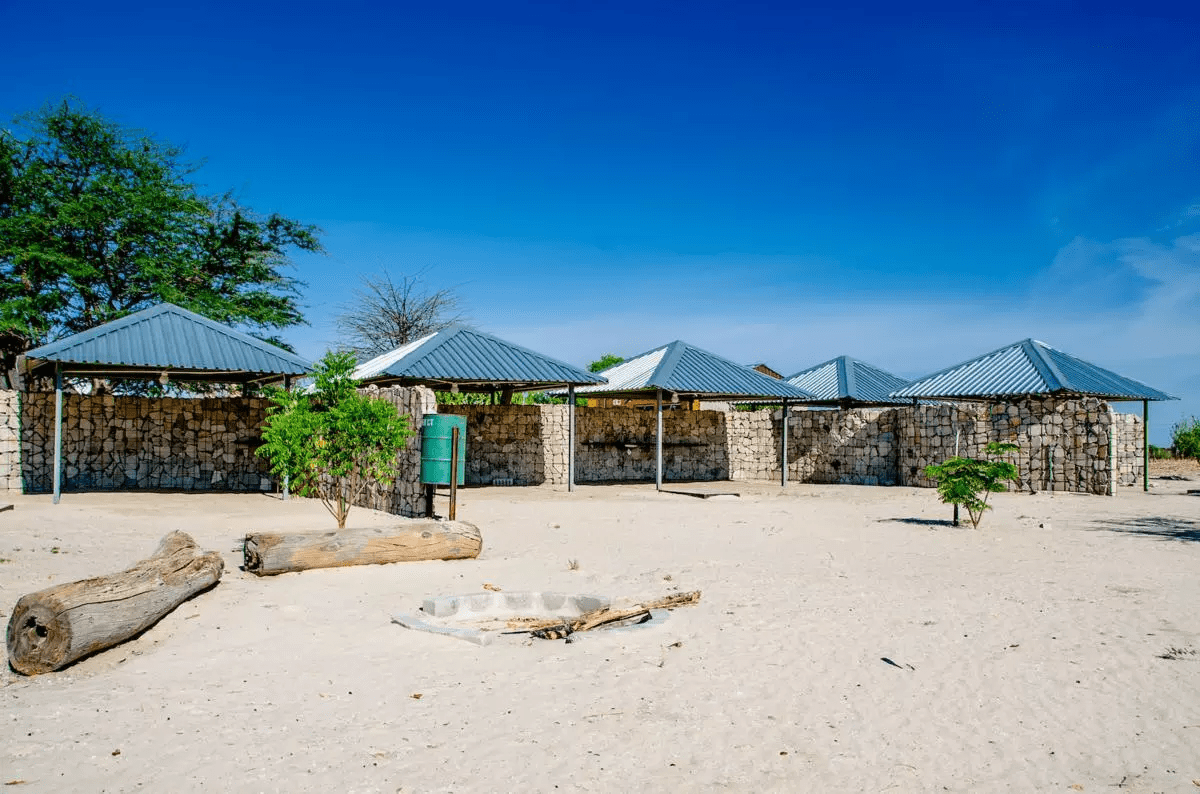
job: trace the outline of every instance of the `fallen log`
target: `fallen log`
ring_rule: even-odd
[[[260,575],[272,575],[318,568],[433,560],[470,559],[478,556],[483,545],[479,528],[467,522],[414,519],[396,525],[317,532],[266,532],[247,534],[244,543],[245,570]]]
[[[185,600],[218,583],[225,564],[217,551],[200,552],[192,538],[184,532],[174,531],[163,537],[152,556],[121,572],[55,586],[20,597],[7,626],[7,648],[10,666],[18,672],[29,675],[51,672],[91,654],[130,639],[151,626]]]
[[[626,621],[641,616],[648,616],[650,611],[656,609],[671,609],[698,603],[701,595],[700,591],[691,591],[667,596],[624,609],[615,609],[608,607],[592,610],[572,619],[559,618],[555,619],[514,620],[509,622],[509,628],[520,628],[515,633],[529,632],[535,637],[543,639],[559,639],[581,631],[585,631],[618,622]]]

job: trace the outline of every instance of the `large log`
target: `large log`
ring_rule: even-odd
[[[55,586],[23,596],[16,604],[7,628],[7,647],[10,665],[18,672],[31,675],[57,670],[83,657],[130,639],[151,626],[185,600],[218,583],[225,564],[217,551],[200,552],[192,538],[184,532],[174,531],[164,537],[152,556],[121,572]]]
[[[468,522],[415,519],[394,525],[366,528],[352,528],[321,532],[263,532],[246,535],[244,546],[245,570],[260,575],[271,575],[319,568],[432,560],[468,559],[478,557],[482,547],[482,538],[478,528]]]

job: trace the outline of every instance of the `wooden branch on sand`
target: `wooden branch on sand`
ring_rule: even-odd
[[[516,620],[508,622],[509,627],[518,629],[517,633],[529,632],[532,636],[543,639],[560,639],[574,633],[590,630],[614,623],[621,622],[648,615],[652,609],[672,609],[678,607],[692,605],[699,602],[701,595],[700,590],[675,594],[644,603],[625,609],[614,609],[607,607],[587,612],[574,619],[556,619]]]
[[[468,559],[478,557],[482,546],[481,533],[477,527],[467,522],[416,519],[393,525],[367,528],[354,528],[320,532],[261,532],[247,535],[244,544],[245,570],[259,575],[271,575],[320,568],[432,560]]]
[[[151,626],[185,600],[218,583],[225,564],[217,551],[200,552],[190,535],[176,531],[165,536],[151,557],[122,572],[55,586],[23,596],[16,604],[7,628],[7,648],[10,665],[18,672],[31,675],[57,670],[83,657],[130,639]]]

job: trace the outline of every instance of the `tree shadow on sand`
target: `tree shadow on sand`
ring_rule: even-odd
[[[907,517],[905,518],[895,518],[879,519],[879,523],[888,522],[892,522],[909,524],[921,526],[948,527],[953,527],[953,522],[949,519],[930,519]]]
[[[1108,531],[1143,535],[1164,540],[1175,540],[1183,542],[1200,542],[1200,525],[1193,521],[1178,518],[1158,517],[1137,517],[1124,519],[1108,519],[1093,521],[1095,528]]]

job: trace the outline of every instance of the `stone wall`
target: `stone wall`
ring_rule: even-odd
[[[228,397],[195,399],[63,394],[63,491],[148,489],[246,491],[268,490],[277,487],[265,459],[256,456],[268,401],[261,398]],[[0,391],[0,486],[27,493],[47,493],[53,489],[54,394]],[[431,390],[394,388],[366,392],[396,404],[400,412],[409,415],[414,434],[404,451],[400,476],[390,488],[369,490],[356,504],[406,515],[424,514],[420,474],[420,428],[423,415],[437,410]]]
[[[656,411],[631,408],[577,408],[576,413],[576,482],[653,481],[655,477]],[[666,410],[664,414],[663,449],[664,480],[722,480],[730,478],[730,456],[727,429],[727,413],[714,411]]]
[[[543,438],[544,409],[558,406],[520,405],[501,406],[460,404],[436,406],[438,413],[465,417],[467,426],[465,480],[468,485],[490,484],[498,480],[515,485],[529,485],[540,484],[547,481],[545,459],[549,446]],[[560,443],[565,458],[565,433]]]
[[[1018,444],[1019,450],[1008,458],[1018,466],[1022,489],[1085,492],[1100,494],[1109,493],[1114,451],[1119,485],[1133,485],[1141,475],[1141,421],[1135,416],[1114,413],[1106,402],[1092,398],[1077,400],[1033,399],[1014,403],[941,405],[899,409],[898,426],[902,449],[899,471],[899,484],[930,487],[934,484],[922,475],[925,467],[953,455],[956,432],[961,456],[984,457],[986,444],[995,441]],[[1110,431],[1116,434],[1115,448],[1110,450]]]
[[[1119,485],[1134,485],[1142,475],[1140,417],[1113,413],[1105,402],[1089,400],[1031,400],[1013,404],[918,405],[885,409],[791,410],[788,417],[789,480],[796,482],[933,486],[923,475],[924,467],[955,455],[982,457],[989,441],[1011,441],[1021,447],[1011,458],[1019,467],[1022,488],[1107,493],[1111,469],[1109,433],[1114,432]],[[780,476],[781,411],[670,411],[664,411],[664,478],[669,481],[704,480],[777,480]],[[444,406],[442,410],[468,416],[467,479],[472,484],[510,481],[514,484],[566,483],[567,406]],[[649,481],[654,479],[655,411],[619,408],[576,408],[576,482]]]
[[[266,461],[253,454],[261,443],[260,430],[268,401],[260,398],[208,398],[198,399],[79,395],[63,394],[63,490],[173,489],[243,491],[267,490],[273,487]],[[21,480],[25,493],[45,493],[53,490],[54,393],[21,393]]]
[[[498,481],[515,485],[566,484],[568,471],[567,450],[569,413],[566,405],[441,405],[438,411],[467,418],[466,482],[470,485],[489,484]],[[576,482],[645,481],[654,479],[656,412],[629,408],[576,408]],[[669,479],[689,480],[726,479],[729,474],[724,412],[665,411],[664,416],[664,475]]]
[[[0,490],[21,492],[20,407],[19,392],[0,389]]]

